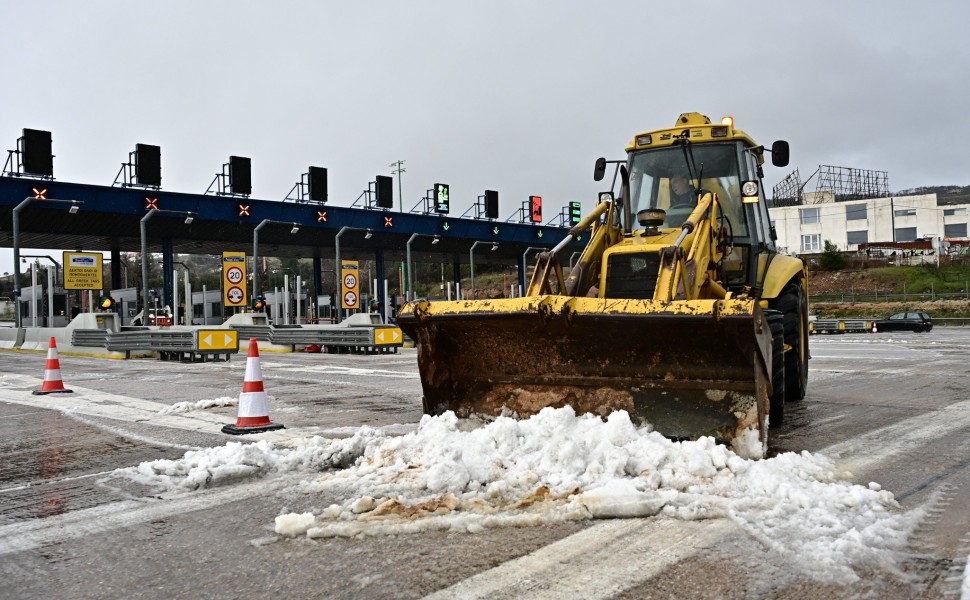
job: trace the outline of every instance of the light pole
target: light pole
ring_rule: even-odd
[[[52,262],[55,268],[55,273],[54,284],[56,285],[58,279],[56,275],[62,267],[59,263],[49,255],[40,255],[20,254],[21,259],[26,258],[44,258]]]
[[[181,265],[184,269],[184,276],[183,287],[185,299],[184,300],[185,307],[184,314],[184,324],[191,324],[191,318],[188,316],[192,306],[191,301],[191,289],[189,281],[190,275],[190,269],[184,262],[178,261],[172,261],[174,265]],[[177,274],[177,270],[173,269],[173,300],[176,324],[178,317],[178,307],[179,303],[178,298],[177,283],[178,279]],[[164,264],[164,261],[159,261],[158,264]]]
[[[414,300],[413,281],[413,275],[411,255],[411,244],[415,238],[425,234],[414,233],[410,237],[406,245],[406,260],[408,275],[408,292],[405,297],[406,300]],[[433,235],[432,245],[439,243],[440,239],[439,235]]]
[[[22,327],[22,322],[20,314],[20,297],[21,293],[19,281],[20,274],[20,270],[19,266],[20,262],[20,236],[19,215],[21,211],[34,201],[47,202],[65,204],[70,204],[69,213],[73,215],[77,213],[83,201],[71,200],[53,199],[45,198],[40,194],[27,197],[14,208],[12,213],[13,227],[14,262],[14,300],[16,308],[16,316],[15,323],[17,328]],[[34,190],[36,194],[38,190]]]
[[[479,240],[474,242],[470,250],[470,284],[471,288],[472,300],[476,299],[475,298],[474,273],[474,250],[477,245],[481,243],[488,243]],[[497,250],[498,246],[497,242],[492,242],[491,250],[493,251]]]
[[[403,160],[399,160],[389,165],[391,167],[396,167],[396,169],[392,170],[392,175],[396,173],[398,177],[399,191],[399,197],[401,212],[404,212],[403,196],[402,191],[401,174],[407,170],[402,165],[407,161]]]
[[[291,226],[290,234],[297,234],[300,228],[298,223],[267,219],[263,219],[254,229],[253,234],[253,289],[251,299],[255,299],[259,295],[258,276],[258,238],[259,230],[266,225],[271,223]]]
[[[530,251],[535,250],[542,250],[542,247],[527,247],[522,256],[522,270],[520,278],[520,284],[524,290],[527,268],[527,256]],[[521,296],[521,290],[520,293]]]
[[[147,221],[151,219],[155,214],[169,214],[185,216],[185,224],[191,224],[195,217],[195,213],[188,211],[167,210],[163,209],[151,208],[140,221],[141,252],[143,305],[142,316],[142,325],[145,326],[149,324],[149,298],[148,275],[147,225]]]
[[[336,291],[339,296],[340,292],[341,284],[340,278],[341,266],[340,238],[347,230],[357,230],[366,231],[365,239],[370,239],[374,232],[368,228],[362,228],[347,226],[343,226],[335,236],[335,273],[337,280]],[[342,296],[335,299],[337,314],[337,322],[339,323],[342,318]]]

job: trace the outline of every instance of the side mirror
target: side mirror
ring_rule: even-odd
[[[594,174],[594,181],[600,181],[604,178],[607,162],[605,158],[601,157],[595,161]]]
[[[789,163],[789,145],[787,141],[779,140],[772,144],[771,152],[772,164],[777,167],[786,167]]]

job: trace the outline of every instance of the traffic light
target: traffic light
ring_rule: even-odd
[[[314,201],[325,202],[328,200],[328,173],[326,168],[310,166],[309,169],[308,184],[308,193],[310,200]]]
[[[266,306],[266,302],[262,296],[259,296],[253,299],[253,307],[254,311],[261,312],[265,310]]]
[[[485,190],[485,212],[486,218],[493,219],[499,218],[499,196],[497,191],[489,190]]]
[[[531,223],[542,223],[542,198],[539,196],[530,196]]]
[[[236,194],[249,195],[252,193],[251,177],[251,159],[246,157],[230,156],[229,169],[229,174],[230,186],[232,193]]]
[[[143,144],[136,144],[135,157],[135,174],[139,184],[160,187],[161,183],[160,160],[160,150],[159,146]]]
[[[102,295],[99,299],[99,307],[105,311],[109,311],[113,309],[115,305],[114,299],[106,295]]]
[[[393,193],[392,178],[388,176],[377,175],[375,187],[376,189],[376,203],[378,207],[385,208],[393,208]]]
[[[568,214],[569,220],[569,224],[573,226],[579,224],[582,218],[581,203],[577,201],[570,201],[568,207],[569,212]]]
[[[53,162],[51,133],[47,131],[28,129],[24,128],[23,133],[23,171],[28,174],[53,176]]]
[[[435,183],[434,188],[435,212],[442,214],[448,214],[450,205],[449,200],[449,185],[445,184]]]

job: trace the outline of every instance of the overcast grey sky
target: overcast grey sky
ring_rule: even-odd
[[[792,166],[765,171],[769,188],[796,167],[806,177],[822,164],[888,171],[892,191],[921,185],[970,184],[965,140],[969,139],[970,45],[966,37],[970,2],[928,2],[632,1],[246,2],[240,1],[86,2],[0,0],[0,53],[3,57],[0,150],[13,149],[23,127],[52,131],[57,180],[109,185],[137,142],[161,146],[164,190],[203,193],[231,154],[252,158],[254,199],[282,199],[310,164],[329,168],[331,204],[348,207],[378,174],[391,174],[390,162],[404,159],[404,207],[411,208],[436,181],[451,185],[452,215],[461,214],[486,188],[499,190],[504,220],[531,194],[544,196],[548,216],[573,199],[590,209],[600,185],[591,180],[596,157],[620,158],[634,132],[667,126],[682,112],[697,111],[717,120],[726,114],[762,144],[785,138],[791,143]],[[11,270],[11,250],[0,250],[0,272]]]

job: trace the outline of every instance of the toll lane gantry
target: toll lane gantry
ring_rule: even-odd
[[[159,183],[143,165],[152,163],[153,154],[140,144],[122,169],[123,183],[106,186],[54,181],[51,163],[26,160],[27,129],[12,152],[0,180],[0,247],[38,248],[111,252],[111,289],[121,288],[121,252],[162,253],[165,303],[172,304],[173,290],[172,274],[176,253],[219,255],[225,252],[242,252],[277,257],[313,258],[315,295],[332,292],[324,289],[321,260],[325,258],[369,258],[375,260],[378,300],[386,306],[383,281],[388,261],[415,261],[452,263],[454,280],[460,281],[462,264],[489,263],[518,264],[519,284],[524,287],[528,252],[551,248],[565,237],[568,225],[581,212],[578,203],[570,203],[561,213],[543,225],[541,199],[533,195],[506,221],[497,220],[498,193],[486,191],[466,213],[474,209],[474,216],[451,217],[447,184],[436,184],[428,193],[419,212],[392,211],[390,177],[378,176],[351,207],[336,206],[307,197],[306,188],[320,198],[321,181],[326,199],[326,170],[314,166],[295,187],[298,197],[281,201],[250,198],[248,159],[232,157],[205,194],[170,192],[144,182]],[[574,241],[567,256],[583,248],[584,239]],[[473,254],[479,244],[488,244],[489,251]]]

